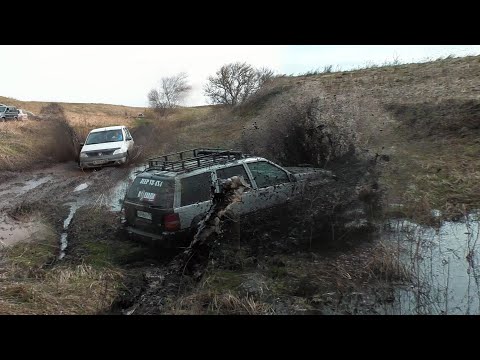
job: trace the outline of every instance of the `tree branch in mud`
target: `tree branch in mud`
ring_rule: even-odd
[[[192,241],[188,247],[179,257],[175,263],[174,267],[178,270],[182,269],[183,274],[189,263],[196,254],[200,256],[207,251],[214,240],[222,231],[222,223],[227,219],[231,219],[233,214],[232,210],[236,203],[241,202],[242,194],[250,187],[241,176],[234,176],[220,182],[220,192],[213,195],[213,204],[203,219],[199,223],[197,232],[194,236]]]
[[[197,243],[206,243],[212,234],[218,234],[221,232],[220,225],[222,220],[231,213],[232,206],[241,201],[242,194],[250,187],[241,176],[235,176],[225,180],[221,185],[221,193],[215,194],[213,204],[204,219],[200,222],[199,227],[190,246],[190,248],[194,247]]]

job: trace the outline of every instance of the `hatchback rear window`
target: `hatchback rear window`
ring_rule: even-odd
[[[206,172],[198,175],[188,177],[181,179],[181,206],[184,206],[196,203],[210,200],[211,196],[211,191],[212,181],[210,172]]]
[[[128,190],[126,195],[126,199],[131,201],[140,202],[151,205],[157,206],[161,208],[173,208],[175,183],[173,179],[157,178],[147,178],[137,177]]]

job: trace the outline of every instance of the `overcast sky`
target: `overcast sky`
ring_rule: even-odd
[[[413,46],[401,45],[280,45],[224,45],[167,46],[153,45],[114,46],[110,45],[101,46],[65,45],[48,46],[44,45],[30,46],[21,45],[13,46],[0,45],[0,96],[12,97],[24,101],[46,101],[104,103],[144,107],[148,106],[147,95],[150,89],[157,87],[160,79],[181,72],[188,73],[193,90],[184,103],[188,106],[204,105],[208,103],[203,94],[203,87],[208,77],[224,64],[239,61],[244,61],[256,67],[268,67],[282,74],[296,74],[330,65],[346,70],[370,63],[381,64],[396,58],[402,62],[418,62],[450,55],[460,56],[480,54],[480,45],[417,45]]]

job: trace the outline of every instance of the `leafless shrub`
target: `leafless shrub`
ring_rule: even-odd
[[[191,89],[191,87],[188,83],[188,75],[184,72],[168,77],[163,77],[161,80],[159,89],[152,89],[148,94],[148,100],[151,108],[161,116],[166,116],[179,105]]]
[[[333,65],[325,65],[323,71],[323,73],[331,73],[333,68]]]
[[[217,71],[215,76],[210,76],[204,90],[205,95],[209,98],[213,104],[222,104],[234,106],[245,101],[249,96],[253,94],[261,88],[263,84],[272,78],[274,74],[272,70],[265,68],[256,69],[247,63],[236,62],[230,64],[224,65]]]

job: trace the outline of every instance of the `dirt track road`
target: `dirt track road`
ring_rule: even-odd
[[[113,211],[120,211],[123,197],[129,183],[134,177],[135,173],[139,168],[134,166],[114,167],[109,167],[98,169],[81,171],[75,162],[67,162],[44,169],[14,174],[0,174],[0,192],[0,245],[7,246],[14,244],[20,241],[27,241],[33,237],[39,226],[39,218],[19,219],[13,214],[18,209],[29,204],[35,204],[39,211],[43,207],[55,212],[58,221],[63,221],[65,229],[77,208],[83,205],[90,205],[107,206]],[[68,214],[59,210],[66,206],[70,209]]]

